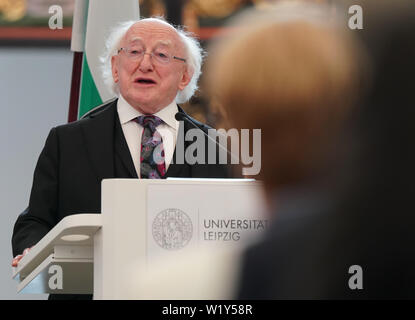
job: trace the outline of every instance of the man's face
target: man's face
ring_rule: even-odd
[[[174,100],[178,91],[184,89],[191,79],[191,75],[187,69],[184,61],[173,59],[167,64],[160,64],[150,54],[159,50],[163,52],[167,52],[172,56],[185,58],[185,49],[178,35],[174,29],[162,23],[153,21],[141,21],[133,25],[127,32],[121,42],[120,48],[142,48],[146,53],[140,60],[132,59],[125,50],[120,51],[118,55],[112,57],[112,72],[114,80],[119,86],[121,94],[128,103],[136,109],[144,114],[153,114],[165,107]]]

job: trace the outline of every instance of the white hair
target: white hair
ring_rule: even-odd
[[[100,57],[101,63],[101,69],[104,82],[112,93],[118,96],[119,94],[119,88],[118,84],[114,82],[112,74],[111,61],[112,56],[117,55],[120,44],[124,36],[133,24],[139,21],[155,21],[172,27],[178,34],[185,48],[186,61],[186,65],[189,73],[192,74],[192,78],[186,87],[178,92],[176,96],[176,103],[184,103],[190,99],[198,88],[197,82],[201,74],[201,68],[204,52],[199,43],[192,35],[192,34],[180,28],[176,28],[161,18],[156,17],[154,18],[148,18],[135,21],[128,21],[118,24],[110,33],[106,41],[105,50],[104,54]]]

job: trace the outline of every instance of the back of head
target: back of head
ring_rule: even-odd
[[[352,105],[357,88],[356,80],[359,70],[360,54],[352,38],[346,33],[330,10],[324,6],[304,3],[291,2],[278,4],[267,12],[246,14],[235,23],[238,35],[223,39],[221,43],[212,49],[213,58],[210,62],[212,93],[224,108],[232,127],[248,129],[261,128],[262,158],[262,178],[268,190],[299,183],[313,175],[319,168],[331,137]]]
[[[341,189],[340,200],[320,215],[309,216],[289,230],[275,222],[271,240],[252,250],[252,256],[263,260],[254,260],[258,268],[247,269],[256,290],[255,296],[271,298],[415,298],[415,248],[413,203],[415,172],[415,152],[412,141],[415,112],[413,100],[415,64],[415,3],[411,0],[375,0],[345,1],[344,8],[337,9],[347,15],[349,6],[360,3],[364,13],[364,30],[352,31],[361,41],[371,63],[370,83],[349,118],[350,126],[346,134],[352,143],[346,150],[353,154],[338,166],[337,183],[346,187]],[[220,96],[234,124],[269,128],[271,135],[263,134],[264,147],[276,146],[270,152],[277,158],[279,152],[297,148],[297,141],[305,141],[317,147],[316,137],[334,132],[330,119],[337,123],[353,103],[350,99],[358,95],[359,77],[362,60],[355,47],[344,33],[311,25],[303,28],[298,24],[284,24],[284,31],[274,40],[277,29],[267,28],[264,36],[242,36],[235,45],[231,43],[218,63],[220,79],[216,78]],[[266,181],[270,184],[285,181],[273,172],[285,167],[271,162],[262,166]],[[290,144],[278,143],[279,136],[296,137],[296,133],[301,137]],[[295,150],[295,157],[313,155],[307,147],[301,151]],[[353,266],[361,267],[362,275],[353,277]],[[246,55],[245,51],[249,51],[251,60],[239,58]],[[358,289],[358,278],[362,279],[363,290]],[[341,57],[331,69],[333,57]],[[306,80],[308,75],[313,75],[311,85]],[[324,141],[319,147],[328,146]],[[254,274],[250,270],[261,271]]]

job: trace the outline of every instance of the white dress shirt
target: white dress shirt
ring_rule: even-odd
[[[140,177],[140,164],[141,142],[143,127],[134,120],[134,119],[144,114],[135,109],[120,95],[117,104],[117,110],[122,128],[138,177]],[[164,123],[160,124],[156,129],[162,137],[165,157],[166,172],[172,160],[175,148],[179,126],[179,122],[175,119],[175,115],[178,111],[178,107],[174,100],[170,104],[156,113],[154,115],[162,119]]]

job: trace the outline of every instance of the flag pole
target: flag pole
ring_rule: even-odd
[[[83,52],[74,52],[73,60],[72,77],[71,82],[70,97],[68,117],[68,123],[71,122],[76,121],[78,117],[78,110],[80,90],[81,80],[82,66]]]
[[[68,118],[68,122],[72,122],[78,119],[79,100],[80,94],[82,67],[83,55],[85,44],[85,40],[87,16],[89,1],[87,0],[75,0],[75,4],[72,27],[71,50],[74,52],[73,63],[70,96]]]

